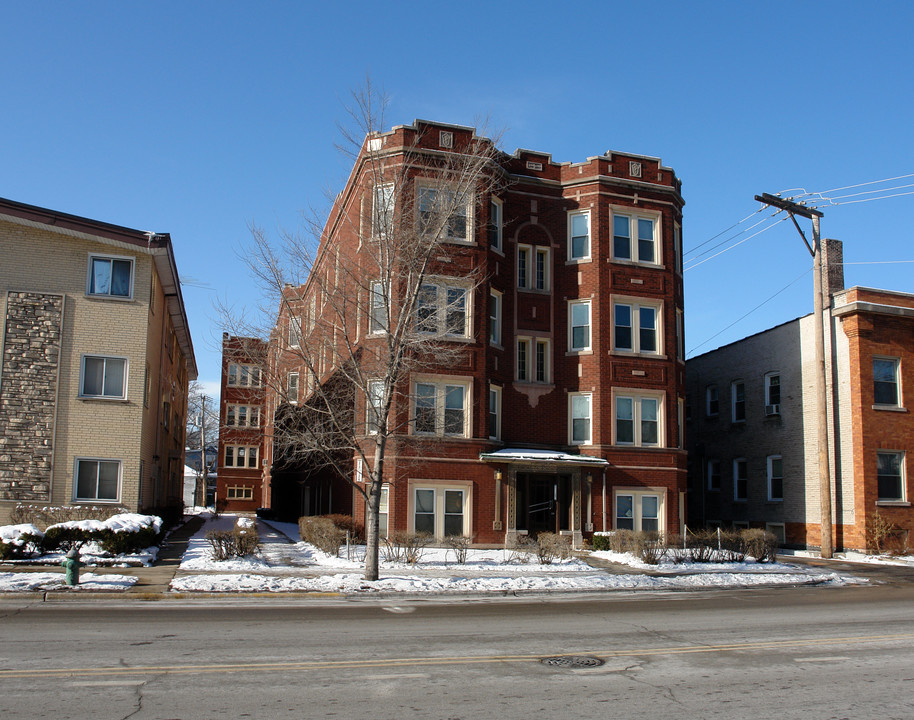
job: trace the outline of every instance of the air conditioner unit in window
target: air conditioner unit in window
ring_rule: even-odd
[[[766,416],[772,416],[780,414],[780,404],[773,404],[771,405],[766,405],[765,410]]]

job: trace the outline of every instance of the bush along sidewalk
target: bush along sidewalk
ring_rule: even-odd
[[[229,531],[217,530],[207,532],[205,536],[211,547],[214,561],[222,561],[254,555],[260,547],[260,541],[255,522],[249,518],[238,518],[233,529]]]
[[[743,562],[750,557],[760,563],[775,562],[778,541],[774,534],[760,529],[687,531],[685,538],[673,535],[663,535],[657,532],[622,530],[594,534],[593,549],[597,551],[608,551],[633,554],[646,564],[657,565],[665,556],[677,563]]]

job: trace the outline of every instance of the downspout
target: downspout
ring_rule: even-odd
[[[604,468],[602,471],[602,528],[603,532],[607,532],[607,502],[606,471]]]

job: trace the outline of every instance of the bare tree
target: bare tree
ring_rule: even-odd
[[[503,177],[495,142],[465,128],[417,127],[384,132],[384,98],[369,85],[354,94],[349,113],[355,127],[342,135],[355,164],[345,189],[335,197],[328,219],[312,223],[306,233],[286,233],[276,245],[258,228],[253,228],[253,243],[246,259],[267,295],[267,307],[272,308],[270,336],[271,350],[263,381],[269,386],[266,415],[275,458],[333,472],[347,479],[366,504],[366,580],[378,579],[379,515],[383,484],[396,479],[385,475],[385,459],[390,452],[424,453],[420,443],[433,443],[467,421],[464,413],[448,410],[446,398],[443,413],[411,378],[452,368],[472,340],[485,340],[486,328],[472,324],[471,307],[489,300],[480,288],[479,257],[486,244],[474,242],[484,236],[489,195]],[[236,334],[251,334],[250,326],[233,326]]]
[[[200,451],[200,464],[197,468],[197,487],[194,497],[204,505],[206,501],[206,480],[208,473],[217,460],[215,453],[209,455],[207,448],[218,441],[220,426],[218,398],[205,396],[202,385],[196,381],[191,381],[188,390],[188,408],[186,424],[185,448]]]

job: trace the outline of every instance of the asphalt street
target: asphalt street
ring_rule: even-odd
[[[914,718],[914,584],[901,583],[831,588],[791,588],[690,593],[624,594],[482,600],[287,599],[153,602],[119,601],[57,603],[7,600],[0,603],[0,715],[4,718],[380,718],[519,718],[561,716],[613,718]]]

